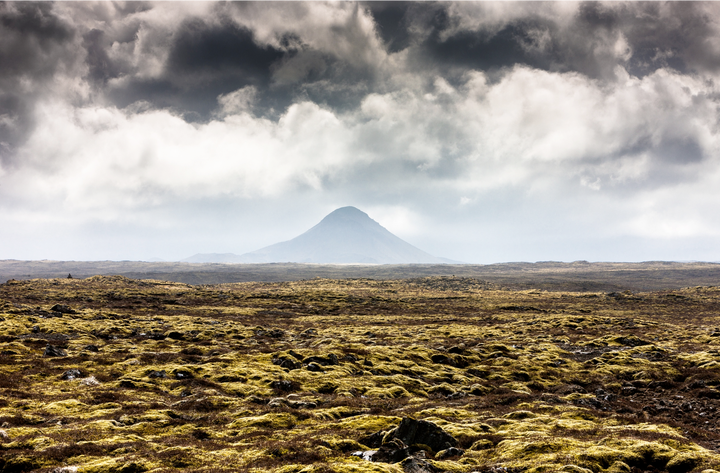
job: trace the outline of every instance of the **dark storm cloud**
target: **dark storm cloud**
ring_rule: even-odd
[[[262,48],[257,45],[250,30],[225,21],[220,26],[208,24],[200,19],[191,19],[180,25],[176,34],[176,38],[171,48],[167,66],[167,74],[189,78],[194,83],[193,77],[202,77],[206,74],[229,72],[246,76],[248,81],[268,80],[270,66],[282,57],[283,53],[271,47]]]
[[[414,12],[415,30],[425,32],[425,37],[416,45],[416,53],[450,71],[460,72],[465,69],[492,71],[520,64],[548,71],[563,72],[579,72],[591,78],[605,78],[613,76],[613,69],[620,61],[615,57],[613,49],[621,34],[618,13],[595,3],[587,3],[580,6],[568,26],[561,19],[539,14],[531,9],[520,15],[511,16],[505,21],[493,23],[476,28],[463,28],[462,22],[446,4],[437,4]]]
[[[231,19],[228,15],[236,8],[243,14],[249,4],[217,5],[205,17],[191,16],[173,27],[173,31],[165,40],[167,54],[161,72],[148,77],[142,70],[130,70],[119,62],[130,62],[120,55],[114,64],[106,52],[115,39],[95,29],[84,36],[91,77],[102,82],[110,78],[123,78],[106,87],[105,93],[117,106],[124,107],[141,100],[154,108],[171,108],[179,112],[189,121],[208,121],[217,107],[216,97],[251,85],[257,90],[256,113],[263,115],[270,113],[275,119],[297,100],[310,100],[338,109],[354,108],[367,93],[375,72],[369,67],[358,67],[350,62],[309,45],[292,32],[277,31],[277,44],[264,43],[258,39],[252,29]],[[280,4],[279,8],[291,8]],[[338,31],[338,37],[345,32]]]
[[[580,4],[570,18],[547,15],[554,5],[548,3],[544,10],[533,4],[513,4],[517,12],[497,21],[468,27],[476,18],[467,19],[451,4],[440,3],[404,5],[386,12],[381,8],[370,8],[378,19],[380,32],[388,45],[398,44],[396,38],[402,38],[401,43],[420,57],[421,68],[436,64],[448,73],[464,69],[491,70],[521,64],[540,69],[559,72],[578,72],[592,78],[611,79],[615,77],[614,67],[620,65],[636,76],[643,77],[661,68],[670,67],[682,73],[716,70],[720,67],[720,52],[713,39],[718,35],[717,16],[709,14],[708,10],[718,10],[714,4],[690,2],[663,3],[659,2],[602,3],[586,2]]]
[[[623,26],[633,50],[633,56],[629,63],[630,72],[637,75],[644,75],[662,67],[670,67],[683,73],[692,72],[717,71],[720,66],[720,55],[714,40],[718,33],[717,16],[712,14],[714,9],[717,14],[718,6],[714,3],[677,2],[664,4],[649,2],[636,5],[631,4],[620,8],[628,12]]]
[[[417,4],[413,2],[401,2],[372,1],[363,3],[363,6],[369,9],[377,25],[377,30],[389,52],[394,53],[405,49],[410,46],[411,40],[411,34],[408,29],[409,25],[409,19],[408,15],[413,9],[417,8]]]
[[[42,86],[51,80],[58,68],[71,68],[75,56],[65,48],[75,37],[74,29],[56,16],[51,3],[0,3],[0,119],[0,164],[8,164],[14,149],[25,139],[32,129],[33,123],[32,110],[37,94],[42,92]]]
[[[116,77],[120,74],[120,70],[111,60],[107,53],[106,49],[108,46],[104,40],[105,36],[104,31],[97,29],[93,29],[83,35],[83,40],[82,44],[86,51],[87,55],[85,61],[89,68],[88,78],[94,83],[101,87],[105,85],[108,79]]]
[[[260,46],[255,42],[251,31],[225,20],[220,25],[211,24],[200,18],[191,18],[177,26],[170,45],[166,64],[161,75],[157,77],[130,77],[119,86],[111,89],[110,96],[118,106],[123,107],[138,101],[143,101],[159,108],[169,107],[178,110],[189,120],[206,120],[217,106],[216,97],[250,85],[264,91],[269,87],[271,66],[286,54],[270,46]],[[289,101],[286,97],[282,105],[288,105]],[[102,55],[100,63],[104,64]]]

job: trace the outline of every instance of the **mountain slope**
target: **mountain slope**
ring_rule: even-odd
[[[435,257],[413,246],[394,235],[371,218],[365,213],[354,207],[343,207],[332,212],[314,227],[294,239],[269,246],[240,256],[237,262],[258,263],[281,262],[322,263],[406,264],[411,263],[449,263],[449,260]]]

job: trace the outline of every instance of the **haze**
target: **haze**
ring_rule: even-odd
[[[566,261],[720,260],[720,224],[715,207],[720,200],[720,4],[711,2],[513,3],[348,3],[173,3],[19,3],[0,4],[0,259],[114,260],[180,260],[196,253],[245,253],[298,236],[337,208],[354,205],[400,238],[430,254],[470,263],[555,260]]]

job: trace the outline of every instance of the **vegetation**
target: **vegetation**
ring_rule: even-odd
[[[657,292],[574,292],[502,289],[494,283],[466,277],[434,277],[383,281],[367,279],[336,280],[318,279],[276,283],[243,283],[198,286],[115,276],[97,276],[84,279],[37,279],[0,284],[0,472],[276,471],[281,472],[523,471],[612,472],[720,470],[718,422],[720,418],[720,287],[699,287]],[[454,450],[422,443],[403,444],[397,430],[404,418],[429,421],[457,441]],[[394,451],[410,451],[400,460],[368,461],[355,452]]]
[[[294,281],[319,277],[331,279],[366,278],[387,280],[442,276],[471,277],[491,282],[508,289],[542,289],[556,291],[582,291],[621,292],[625,290],[642,291],[656,291],[703,285],[715,285],[720,278],[720,263],[643,262],[639,263],[589,263],[585,261],[571,262],[507,263],[483,265],[454,264],[356,265],[308,264],[291,263],[241,264],[116,261],[79,262],[75,261],[34,261],[0,260],[0,282],[11,279],[62,278],[70,274],[77,279],[97,275],[121,275],[135,279],[160,279],[197,285],[242,282],[275,282]]]

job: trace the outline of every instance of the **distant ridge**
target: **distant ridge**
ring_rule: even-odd
[[[189,257],[182,260],[180,262],[197,263],[220,263],[243,262],[240,260],[241,256],[231,253],[199,253]]]
[[[404,241],[390,232],[359,209],[349,206],[333,211],[308,231],[291,240],[275,244],[240,256],[231,254],[198,254],[184,260],[185,262],[269,263],[278,262],[352,264],[441,264],[458,262],[433,256]]]

